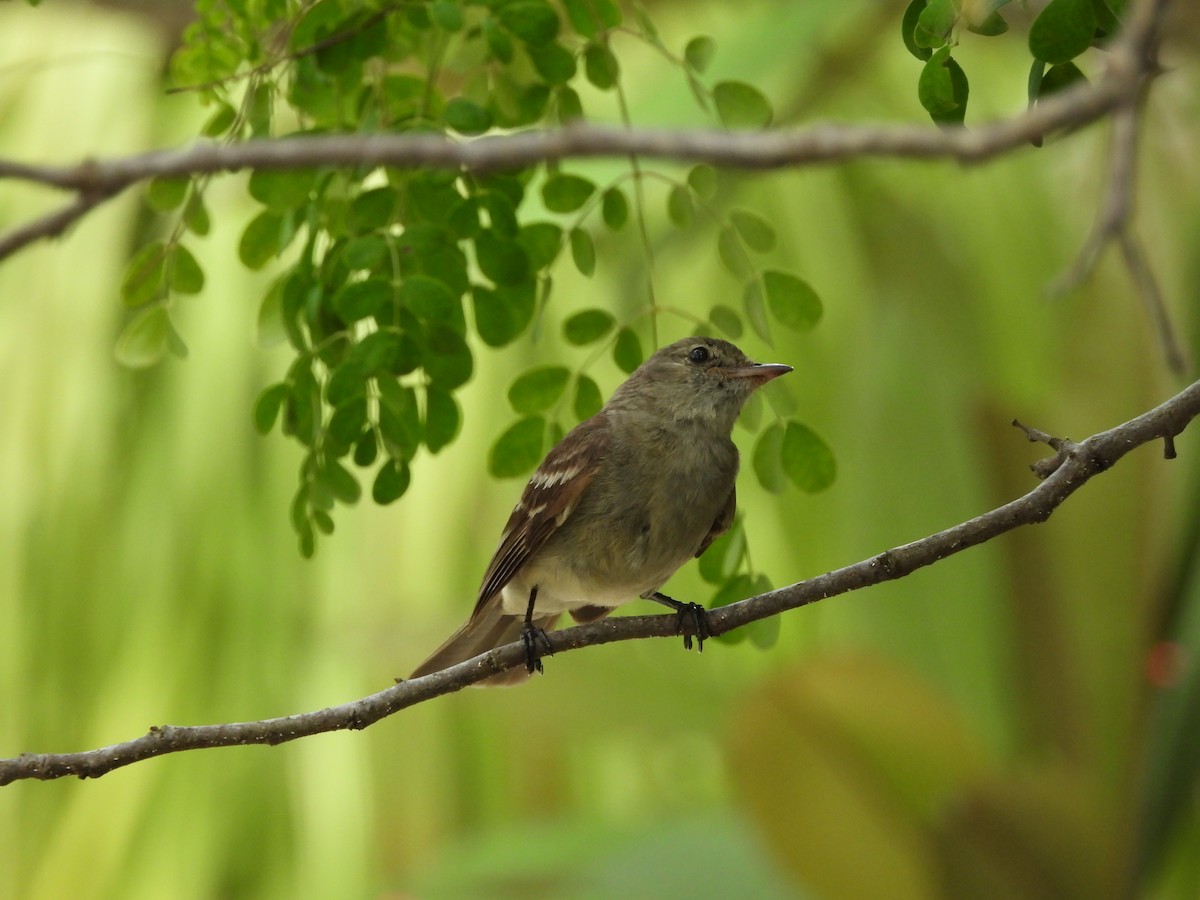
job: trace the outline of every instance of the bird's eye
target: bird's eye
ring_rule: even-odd
[[[703,346],[697,346],[690,350],[688,357],[691,362],[699,364],[707,361],[710,357],[709,350]]]

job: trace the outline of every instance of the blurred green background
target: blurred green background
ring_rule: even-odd
[[[1194,428],[1180,437],[1178,461],[1145,447],[1078,493],[1051,519],[903,579],[783,616],[780,643],[765,653],[746,643],[688,655],[674,642],[631,642],[566,655],[520,689],[461,692],[403,712],[361,733],[325,735],[285,745],[182,753],[136,764],[94,781],[22,782],[0,789],[0,896],[9,897],[1116,897],[1196,897],[1200,880],[1200,818],[1196,796],[1198,441]],[[395,507],[343,510],[313,562],[300,559],[286,514],[300,452],[277,436],[257,437],[249,413],[257,392],[282,374],[287,356],[255,345],[256,309],[269,274],[249,274],[236,262],[236,238],[253,210],[237,177],[213,183],[214,232],[193,246],[209,278],[203,294],[175,309],[191,358],[136,373],[118,367],[111,349],[125,316],[116,291],[144,209],[134,192],[103,207],[62,240],[34,245],[0,267],[0,755],[95,748],[136,736],[151,726],[249,720],[321,708],[378,690],[409,670],[468,614],[480,574],[521,484],[486,478],[486,447],[514,417],[499,398],[512,376],[535,361],[581,362],[554,339],[558,321],[585,304],[635,310],[646,263],[632,231],[600,239],[598,274],[589,282],[560,264],[549,317],[539,332],[500,352],[480,348],[460,439],[435,458],[418,457],[412,490]],[[1041,454],[1008,425],[1011,418],[1078,439],[1129,418],[1179,390],[1127,275],[1110,253],[1084,288],[1058,299],[1044,292],[1082,244],[1097,206],[1107,157],[1103,127],[980,167],[882,161],[737,177],[737,202],[768,217],[781,235],[771,261],[802,274],[823,296],[826,318],[812,334],[741,343],[753,357],[791,363],[796,412],[835,448],[840,478],[825,494],[769,496],[745,473],[740,494],[755,563],[781,585],[832,569],[969,518],[1033,487],[1026,465]],[[187,142],[203,116],[188,95],[165,96],[161,75],[172,28],[155,11],[63,4],[0,7],[0,156],[61,163]],[[706,33],[719,41],[714,74],[759,84],[788,125],[820,120],[925,122],[914,93],[919,66],[898,40],[902,3],[663,2],[649,7],[669,47]],[[1180,2],[1144,121],[1137,222],[1183,338],[1193,353],[1200,268],[1200,74],[1195,13]],[[649,221],[659,302],[701,312],[738,287],[718,266],[712,232],[671,230],[652,185]],[[974,84],[968,125],[1021,109],[1026,65],[1020,40],[970,42],[960,53]],[[636,123],[702,124],[683,81],[632,40],[618,45]],[[62,199],[9,182],[0,190],[0,225],[11,228]],[[676,597],[707,598],[693,565],[667,587]],[[1173,648],[1182,666],[1147,676],[1154,646]],[[658,324],[663,343],[690,332],[690,323],[666,314]],[[608,393],[620,377],[607,362],[593,370]]]

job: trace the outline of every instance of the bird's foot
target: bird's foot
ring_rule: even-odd
[[[702,652],[704,641],[711,636],[707,609],[699,603],[678,601],[660,592],[656,592],[646,597],[676,610],[676,624],[677,632],[683,635],[685,649],[692,650],[694,636],[698,652]]]
[[[547,655],[553,655],[553,647],[544,629],[527,622],[523,627],[521,633],[521,640],[524,646],[527,671],[531,674],[535,672],[543,673],[542,658]]]

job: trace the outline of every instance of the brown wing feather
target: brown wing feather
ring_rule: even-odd
[[[507,523],[499,545],[484,576],[475,608],[477,613],[489,599],[499,593],[525,563],[567,519],[592,481],[609,448],[609,425],[605,413],[601,412],[576,426],[558,445],[552,449],[531,478]]]
[[[731,527],[736,513],[736,486],[731,491],[728,498],[694,556],[698,559],[711,544]]]

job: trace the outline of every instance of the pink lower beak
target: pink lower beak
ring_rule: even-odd
[[[793,371],[793,367],[783,364],[757,364],[731,369],[726,372],[728,377],[747,378],[756,382],[756,387],[764,384],[775,378]]]

